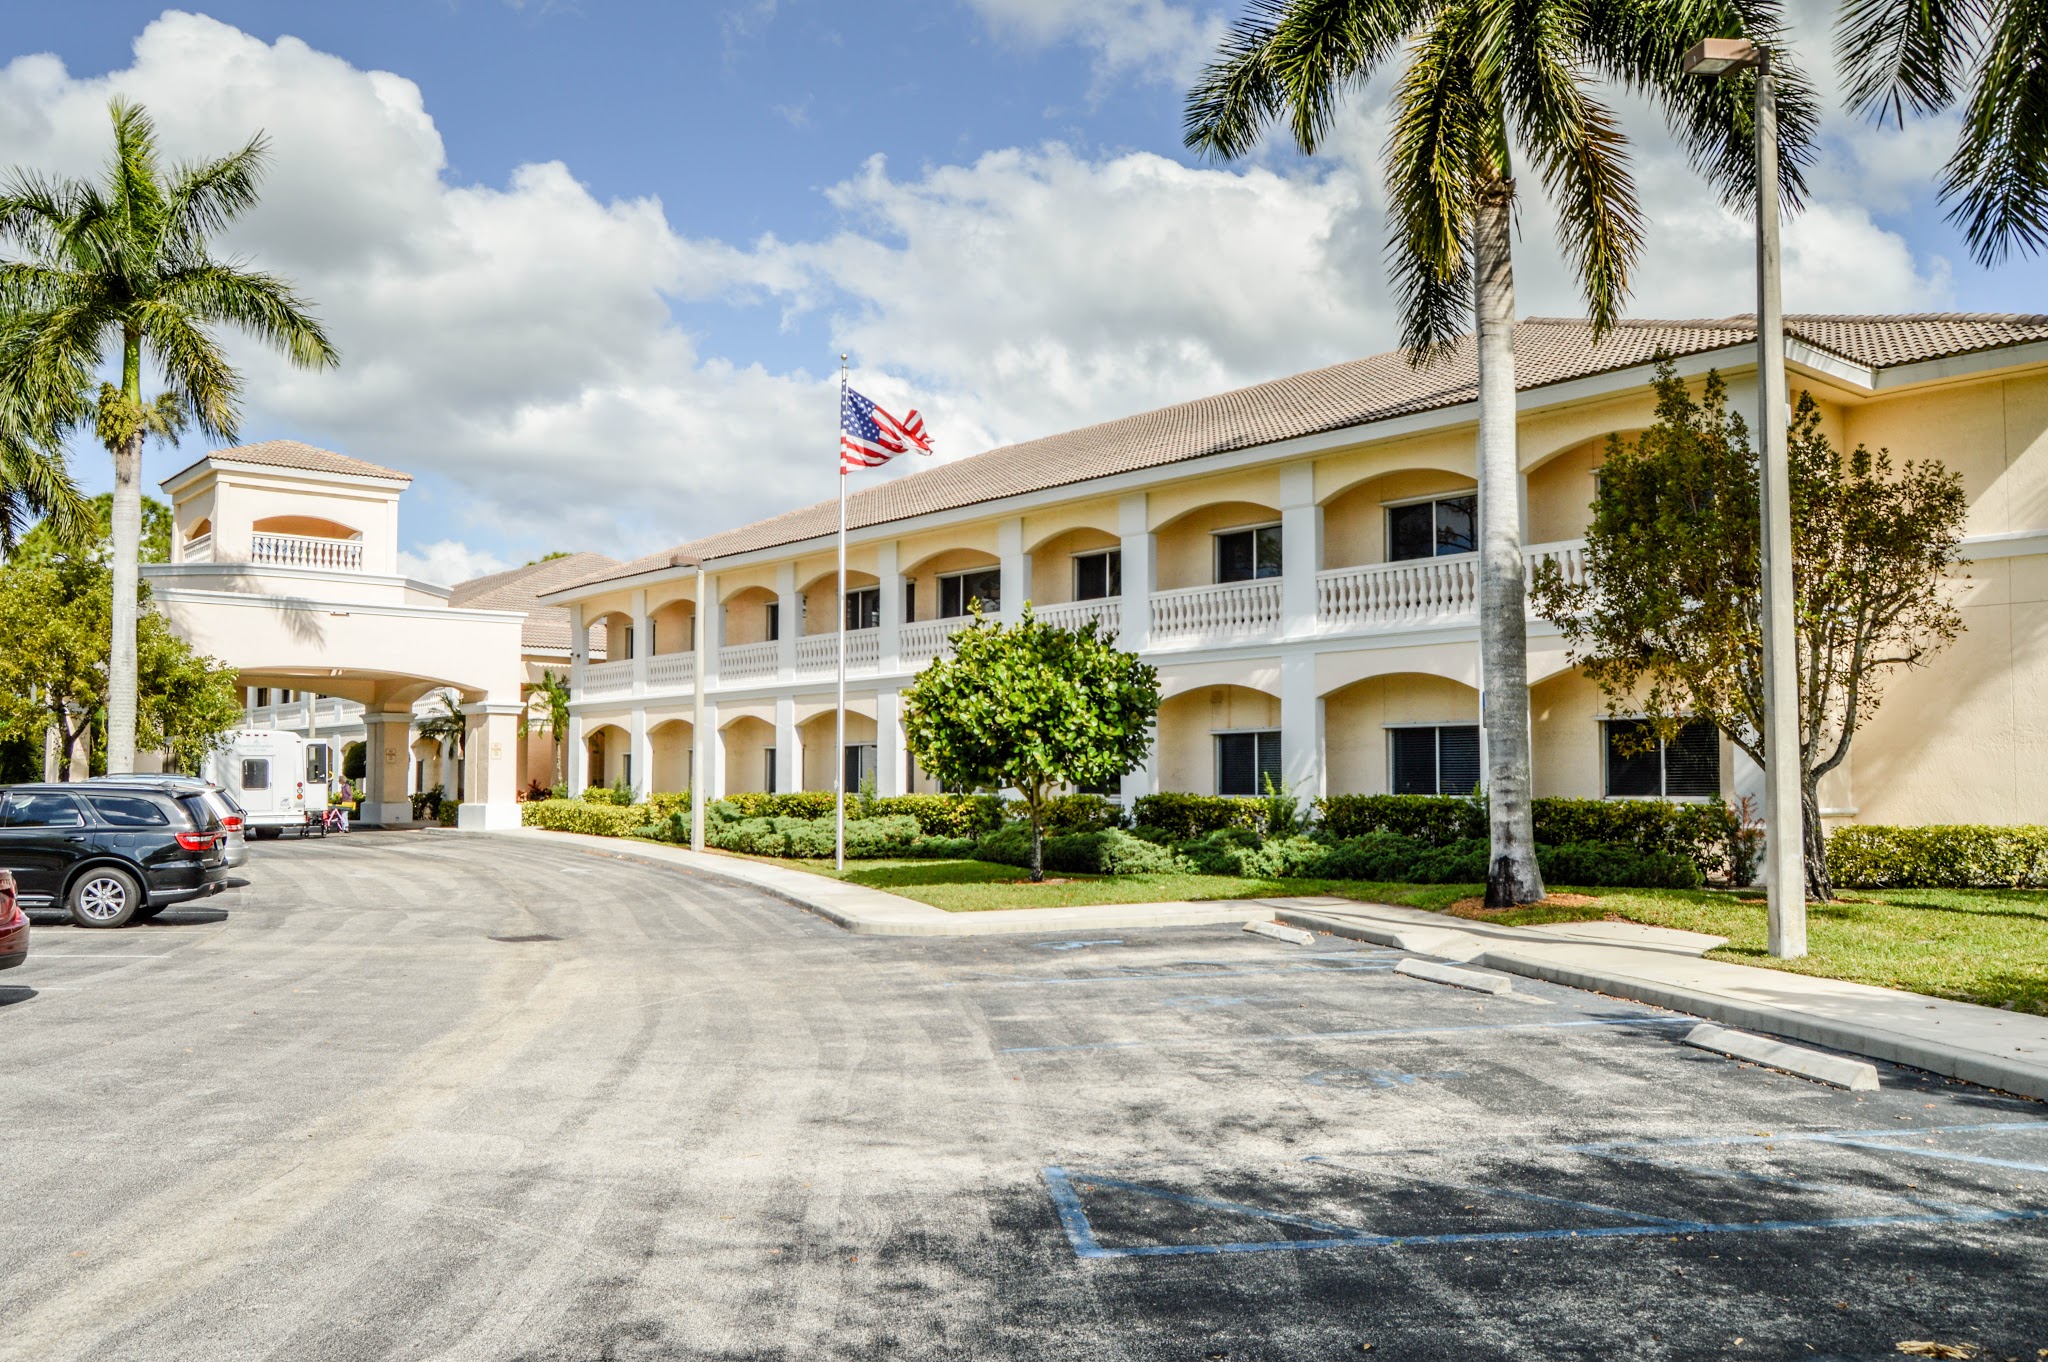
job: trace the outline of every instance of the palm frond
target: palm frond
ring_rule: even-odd
[[[60,443],[42,441],[14,427],[11,421],[0,420],[0,550],[12,553],[31,516],[44,518],[63,543],[80,543],[97,528],[92,505],[71,480]]]
[[[1966,110],[1960,142],[1943,175],[1942,198],[1951,205],[1947,220],[1961,227],[1978,262],[1987,266],[2001,262],[2015,246],[2031,254],[2048,247],[2048,0],[2006,0],[1985,43],[1981,73]]]
[[[258,202],[258,186],[267,161],[267,139],[259,132],[241,150],[205,163],[176,166],[166,198],[165,224],[167,236],[183,242],[201,243],[222,230]]]
[[[1279,88],[1294,143],[1301,152],[1312,154],[1328,135],[1345,89],[1362,83],[1401,46],[1421,18],[1425,8],[1411,0],[1294,0],[1274,24],[1268,48],[1268,65]]]
[[[326,369],[338,363],[338,353],[303,299],[279,277],[233,265],[212,262],[171,272],[161,282],[157,297],[161,303],[174,306],[202,322],[229,321],[286,354],[297,366]]]
[[[1218,58],[1207,65],[1186,98],[1183,120],[1184,145],[1220,159],[1233,159],[1250,152],[1282,106],[1282,93],[1269,61],[1269,47],[1274,25],[1285,7],[1282,0],[1258,0],[1248,15],[1238,20],[1224,36]]]
[[[1403,315],[1402,343],[1417,363],[1439,358],[1469,325],[1472,306],[1470,242],[1475,205],[1474,160],[1491,137],[1476,99],[1468,57],[1472,36],[1466,14],[1442,14],[1418,42],[1394,94],[1395,122],[1387,145],[1389,215],[1394,225],[1387,253]]]
[[[1838,15],[1834,53],[1847,82],[1845,101],[1852,110],[1869,114],[1874,122],[1902,125],[1907,110],[1922,116],[1947,108],[1954,100],[1992,22],[1993,7],[1984,0],[1843,0]]]
[[[219,344],[186,309],[158,298],[139,304],[133,314],[142,326],[148,350],[194,424],[209,437],[230,442],[238,438],[240,381]]]

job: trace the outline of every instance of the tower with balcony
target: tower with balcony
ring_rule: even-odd
[[[174,523],[170,562],[244,564],[259,568],[309,569],[396,576],[398,502],[411,476],[354,458],[293,441],[278,440],[220,450],[165,481],[164,490],[171,497]]]

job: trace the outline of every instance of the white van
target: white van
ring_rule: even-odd
[[[245,809],[249,833],[259,836],[274,836],[284,827],[303,827],[308,811],[324,815],[336,762],[335,748],[330,741],[278,730],[238,730],[206,758],[203,774],[229,792]]]

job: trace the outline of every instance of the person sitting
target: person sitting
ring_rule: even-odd
[[[326,814],[327,828],[346,834],[349,830],[349,816],[356,806],[352,785],[345,782],[331,797]]]

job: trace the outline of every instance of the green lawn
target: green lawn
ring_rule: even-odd
[[[1765,907],[1723,893],[1596,889],[1573,891],[1597,898],[1595,904],[1520,910],[1486,917],[1509,924],[1616,918],[1726,936],[1729,944],[1709,954],[1713,958],[1883,986],[2048,1015],[2048,893],[2033,891],[1846,891],[1847,900],[1809,909],[1809,955],[1799,960],[1775,960],[1766,953]],[[1030,885],[1023,870],[979,861],[881,860],[850,863],[842,878],[953,911],[1166,901],[1329,895],[1443,911],[1482,892],[1477,885],[1414,885],[1166,874],[1119,877],[1062,877],[1058,883]],[[830,877],[830,863],[787,860],[776,863]]]

